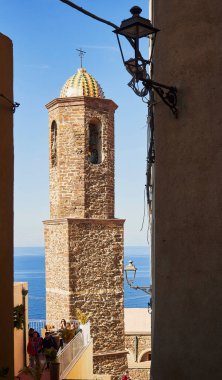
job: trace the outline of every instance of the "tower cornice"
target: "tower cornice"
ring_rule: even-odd
[[[122,225],[125,223],[125,219],[120,219],[116,218],[110,219],[84,218],[75,218],[70,217],[66,218],[57,218],[48,220],[44,220],[43,223],[44,224],[52,225],[57,224],[61,224],[74,223],[79,224],[77,223],[92,224],[90,223],[97,224],[111,225],[110,224]]]
[[[49,110],[53,108],[72,106],[77,106],[81,105],[84,106],[92,107],[94,108],[102,105],[105,108],[113,109],[114,112],[118,107],[116,103],[109,99],[98,98],[82,96],[78,96],[80,97],[74,97],[56,98],[46,104],[46,108]]]

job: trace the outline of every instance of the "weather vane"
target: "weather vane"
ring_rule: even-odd
[[[86,53],[86,52],[82,50],[82,48],[78,49],[76,49],[79,53],[80,58],[81,62],[81,67],[82,69],[82,64],[83,58]]]

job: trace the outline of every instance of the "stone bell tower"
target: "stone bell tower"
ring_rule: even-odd
[[[124,220],[114,218],[114,113],[117,107],[112,100],[105,99],[101,88],[94,78],[82,68],[64,84],[59,98],[55,99],[46,105],[49,113],[49,148],[50,170],[50,220],[44,222],[45,228],[46,286],[46,317],[48,322],[63,319],[74,319],[76,308],[80,308],[83,313],[90,314],[91,332],[94,343],[94,372],[112,374],[118,377],[127,366],[124,335],[123,276],[123,230]]]

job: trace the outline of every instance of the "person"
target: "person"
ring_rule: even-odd
[[[130,375],[129,377],[129,372],[130,371],[126,370],[123,375],[122,378],[122,380],[131,380]]]
[[[75,321],[70,321],[71,329],[72,330],[76,329],[75,328]]]
[[[66,320],[64,319],[62,319],[60,323],[60,329],[62,330],[66,328]]]
[[[80,327],[80,322],[79,321],[75,321],[75,325],[74,323],[75,327],[75,335],[76,335],[80,332],[82,332],[82,329]]]
[[[30,339],[31,336],[32,337],[35,330],[33,328],[29,328],[28,334]]]
[[[27,347],[27,351],[29,355],[30,365],[30,367],[35,368],[41,365],[40,364],[39,356],[41,352],[42,348],[42,339],[39,335],[37,331],[34,331],[32,336],[30,338],[29,336],[29,341]]]
[[[54,348],[57,352],[57,348],[58,348],[55,340],[52,335],[48,332],[45,333],[45,338],[43,340],[43,353],[44,351],[47,367],[48,370],[50,362],[50,358],[45,351],[47,349]]]
[[[66,324],[66,329],[70,330],[71,328],[71,324],[72,323],[68,322]]]

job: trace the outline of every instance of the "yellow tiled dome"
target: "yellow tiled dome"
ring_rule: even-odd
[[[92,76],[93,75],[88,74],[84,68],[79,68],[81,69],[78,69],[77,73],[72,76],[67,80],[62,89],[60,95],[61,98],[67,97],[86,96],[101,98],[105,98],[104,94],[102,89],[98,83]]]

